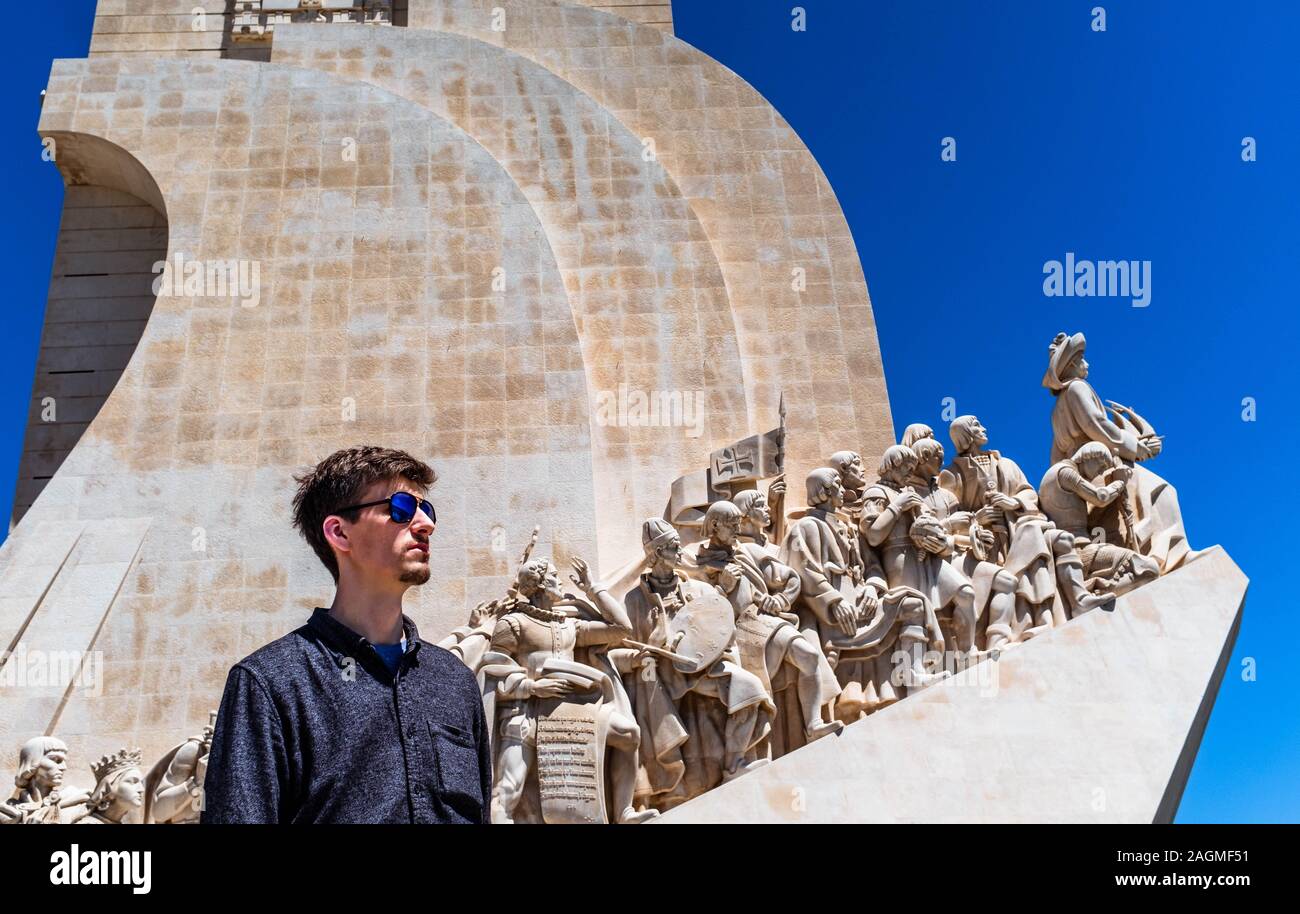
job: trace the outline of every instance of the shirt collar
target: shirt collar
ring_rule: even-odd
[[[373,646],[370,641],[333,617],[327,608],[315,607],[313,613],[308,622],[308,626],[320,635],[325,642],[345,656],[357,656],[364,647]],[[402,614],[403,635],[406,640],[406,655],[413,655],[418,651],[420,643],[417,629],[414,622],[406,615]]]

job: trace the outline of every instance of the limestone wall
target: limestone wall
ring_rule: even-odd
[[[404,27],[286,24],[266,51],[270,61],[229,60],[233,50],[189,30],[189,2],[102,0],[90,60],[56,62],[41,122],[75,202],[98,188],[131,195],[162,215],[169,261],[232,262],[259,271],[255,304],[204,291],[164,293],[130,329],[140,341],[90,425],[59,431],[72,446],[0,551],[0,645],[89,652],[102,663],[101,693],[78,688],[0,694],[0,741],[57,730],[80,759],[138,744],[150,758],[204,725],[232,662],[295,626],[333,593],[328,574],[288,524],[293,475],[337,448],[369,441],[412,450],[439,471],[433,584],[408,595],[409,611],[431,640],[448,632],[478,600],[500,596],[531,525],[542,525],[538,555],[590,557],[605,576],[639,555],[637,522],[664,511],[672,478],[704,467],[710,451],[774,426],[782,394],[789,408],[788,471],[796,504],[804,472],[844,446],[860,449],[869,464],[894,439],[869,299],[849,229],[820,168],[779,115],[735,74],[671,36],[650,3],[612,12],[548,0],[410,2]],[[680,425],[648,428],[597,419],[600,396],[624,388],[705,397],[700,432]],[[112,297],[110,285],[90,283],[68,328],[54,328],[64,307],[51,305],[46,336],[108,343],[109,331],[94,325]],[[496,8],[505,11],[504,31],[491,27]]]

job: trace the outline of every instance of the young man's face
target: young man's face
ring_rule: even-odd
[[[943,465],[944,455],[943,449],[935,448],[926,452],[918,461],[917,468],[919,475],[928,478],[938,475]]]
[[[387,503],[359,510],[356,524],[343,521],[342,528],[346,535],[347,553],[339,557],[340,571],[347,565],[365,579],[380,587],[396,583],[421,585],[430,579],[429,554],[429,540],[435,526],[423,510],[417,510],[413,519],[407,525],[391,520]],[[376,483],[358,496],[357,503],[377,501],[400,491],[408,492],[422,500],[425,494],[409,480],[399,478],[391,481]]]

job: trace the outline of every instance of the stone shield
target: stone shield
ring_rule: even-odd
[[[674,665],[680,672],[691,674],[703,672],[716,662],[731,643],[735,632],[735,614],[730,602],[715,589],[710,588],[697,595],[674,614],[667,624],[670,644],[679,632],[684,634],[674,652],[690,661],[674,660]]]

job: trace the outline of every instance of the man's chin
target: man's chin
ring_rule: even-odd
[[[415,585],[422,585],[428,582],[431,577],[431,570],[427,564],[415,568],[409,569],[403,572],[399,580],[404,583]]]

